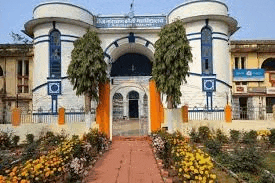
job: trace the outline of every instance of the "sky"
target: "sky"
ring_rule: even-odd
[[[240,29],[230,38],[233,40],[257,40],[261,39],[268,40],[268,39],[275,40],[275,0],[222,0],[229,6],[229,14],[238,21]],[[10,37],[11,32],[20,33],[24,28],[24,24],[28,21],[32,19],[33,8],[46,0],[0,0],[0,44],[13,43],[11,36]],[[63,1],[78,5],[88,10],[95,15],[122,15],[127,14],[130,10],[130,5],[133,0],[61,0]],[[135,0],[134,5],[135,15],[162,14],[166,15],[174,8],[178,5],[183,3],[188,0]]]

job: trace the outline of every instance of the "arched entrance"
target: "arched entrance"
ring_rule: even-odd
[[[111,93],[112,101],[111,107],[112,111],[112,120],[111,127],[113,136],[140,136],[147,135],[149,131],[148,108],[148,99],[147,94],[148,96],[149,90],[145,87],[146,84],[129,83],[127,81],[115,87]]]
[[[148,40],[142,37],[137,36],[133,33],[129,33],[129,36],[119,38],[111,43],[104,51],[105,57],[105,61],[109,64],[108,71],[110,75],[110,99],[111,97],[110,106],[110,131],[113,136],[121,135],[126,136],[130,136],[147,135],[151,129],[149,124],[150,122],[148,112],[150,110],[148,102],[149,90],[149,80],[151,77],[152,68],[151,61],[153,58],[154,48],[152,43]],[[118,94],[117,93],[121,94],[120,100],[115,99]]]
[[[111,90],[115,90],[112,103],[112,128],[114,136],[134,136],[147,135],[149,130],[148,119],[148,103],[149,85],[149,81],[152,69],[151,63],[149,58],[143,54],[137,53],[126,53],[121,56],[113,63],[110,71],[111,81]]]

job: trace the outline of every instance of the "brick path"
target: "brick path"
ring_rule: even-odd
[[[107,152],[104,155],[95,165],[89,172],[89,174],[86,179],[87,183],[163,183],[160,173],[158,168],[151,148],[147,140],[141,139],[130,138],[128,139],[121,140],[113,139],[112,149]]]

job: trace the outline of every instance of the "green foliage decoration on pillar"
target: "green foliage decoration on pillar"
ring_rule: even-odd
[[[184,24],[180,19],[174,22],[163,27],[159,35],[159,39],[155,42],[155,49],[152,71],[152,78],[155,80],[157,88],[160,92],[167,95],[168,109],[176,108],[179,103],[180,105],[180,98],[182,95],[180,87],[183,82],[187,83],[186,77],[190,75],[188,74],[189,68],[189,62],[192,62],[192,57],[191,48],[185,32]]]

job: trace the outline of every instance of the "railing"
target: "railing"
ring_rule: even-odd
[[[56,113],[36,111],[22,111],[21,114],[21,124],[34,123],[45,123],[49,124],[52,123],[56,123],[58,119],[58,114]]]
[[[267,108],[263,106],[257,107],[252,106],[248,107],[237,107],[233,106],[232,111],[232,116],[233,120],[273,120],[273,113],[269,111],[266,110]]]
[[[189,120],[224,120],[224,108],[219,107],[221,108],[216,107],[212,109],[208,109],[204,107],[196,107],[192,108],[189,108],[188,112],[188,116]]]
[[[21,114],[21,124],[34,123],[47,123],[45,124],[57,123],[58,119],[58,113],[47,112],[37,111],[22,111]],[[72,109],[65,112],[65,123],[72,123],[81,122],[85,122],[85,114],[84,109],[80,109],[76,110],[74,109]]]
[[[68,123],[81,122],[85,122],[85,114],[84,109],[76,110],[72,109],[68,112],[65,112],[65,122]]]

